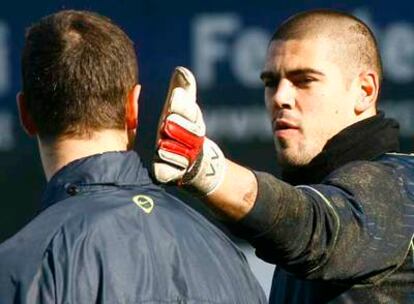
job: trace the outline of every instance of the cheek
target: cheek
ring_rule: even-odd
[[[273,114],[274,110],[275,112],[275,107],[273,103],[272,104],[270,97],[265,94],[264,98],[265,102],[265,107],[267,111],[268,116],[271,118],[272,118]]]
[[[335,106],[335,101],[333,101],[331,97],[324,94],[320,94],[315,96],[311,103],[304,104],[302,108],[302,112],[307,114],[302,116],[303,120],[304,132],[309,138],[309,136],[313,138],[312,140],[322,140],[332,132],[332,129],[336,129],[335,125],[338,119],[338,114],[340,113],[340,109]]]
[[[327,121],[331,124],[334,124],[338,116],[342,115],[346,107],[346,104],[343,99],[343,92],[334,88],[329,89],[331,90],[327,90],[315,97],[315,105],[311,110],[314,117],[318,117],[323,120]]]

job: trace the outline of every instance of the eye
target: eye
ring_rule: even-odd
[[[273,78],[263,78],[263,83],[265,87],[269,88],[273,88],[277,87],[279,83],[279,79]]]
[[[300,77],[292,80],[295,86],[300,87],[306,87],[310,85],[311,83],[316,81],[316,79],[312,77],[304,76],[305,77]]]

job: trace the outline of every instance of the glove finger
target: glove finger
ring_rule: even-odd
[[[160,146],[160,148],[158,148],[157,153],[160,159],[170,164],[172,164],[180,168],[184,169],[188,168],[189,164],[189,160],[187,156],[182,154],[186,148],[181,147],[172,141],[167,142],[169,141],[162,140]]]
[[[182,161],[181,163],[176,165],[178,165],[188,167],[194,163],[198,156],[201,151],[202,145],[202,143],[200,147],[193,147],[193,148],[186,146],[181,143],[174,140],[164,139],[159,141],[159,150],[170,152],[186,158],[187,162],[186,163]]]
[[[196,123],[197,122],[199,107],[196,102],[195,96],[191,96],[189,92],[182,88],[178,87],[173,90],[171,96],[171,100],[170,104],[169,113],[175,113],[180,115],[192,122]]]
[[[205,137],[205,128],[190,121],[177,114],[171,114],[167,117],[163,127],[163,131],[169,136],[173,137],[178,136],[177,140],[182,141],[191,147],[195,145],[199,145],[197,138]]]
[[[177,67],[176,67],[171,77],[170,82],[169,91],[173,91],[172,90],[177,87],[180,87],[186,90],[190,95],[191,96],[193,96],[193,100],[195,100],[196,94],[196,81],[194,76],[191,71],[184,67],[180,66],[179,66]]]
[[[196,105],[196,82],[194,77],[192,73],[187,69],[183,67],[176,67],[171,77],[166,99],[163,109],[161,113],[158,125],[157,132],[157,143],[160,136],[160,131],[163,124],[166,116],[171,112],[171,105],[173,100],[180,100],[176,102],[180,103],[181,99],[185,105]],[[188,116],[190,120],[194,121],[194,111],[197,112],[196,110],[191,110],[185,111],[181,105],[176,105],[177,111],[182,115],[186,117]],[[179,88],[178,92],[173,94],[174,90]],[[176,97],[172,98],[174,94]],[[184,94],[182,93],[184,90]]]
[[[153,164],[153,168],[155,177],[159,182],[164,183],[172,182],[181,180],[186,170],[178,168],[167,163],[161,162],[154,162]]]
[[[163,126],[163,131],[162,138],[159,142],[159,147],[164,148],[172,152],[174,152],[186,157],[189,161],[192,165],[196,159],[201,152],[203,147],[204,140],[204,136],[198,136],[192,132],[188,131],[189,127],[188,124],[195,125],[175,114],[171,114]]]

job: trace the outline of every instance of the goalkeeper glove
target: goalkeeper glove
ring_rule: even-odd
[[[221,183],[224,177],[226,166],[225,158],[219,147],[212,141],[206,137],[206,129],[200,108],[196,102],[196,83],[193,74],[187,69],[183,67],[177,67],[172,75],[166,101],[160,119],[157,132],[156,153],[153,164],[154,174],[157,180],[162,183],[174,183],[180,186],[190,187],[203,195],[211,194]]]

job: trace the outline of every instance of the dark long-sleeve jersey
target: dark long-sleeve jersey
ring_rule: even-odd
[[[414,303],[414,255],[413,251],[414,217],[414,156],[398,154],[387,154],[373,161],[360,161],[352,162],[334,171],[319,184],[292,186],[281,181],[266,173],[256,172],[259,188],[257,200],[252,210],[239,224],[241,236],[247,239],[255,246],[257,255],[264,260],[278,265],[274,276],[270,303],[398,303]]]

